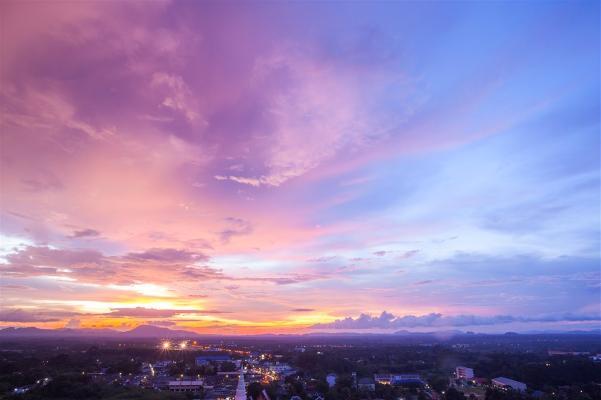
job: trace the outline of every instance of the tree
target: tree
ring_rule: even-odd
[[[225,372],[232,372],[236,371],[236,366],[234,363],[227,361],[220,363],[220,371]]]
[[[465,395],[454,388],[450,388],[446,391],[445,396],[445,400],[466,400],[466,399]]]
[[[251,382],[247,387],[247,397],[249,397],[253,400],[257,399],[261,393],[263,389],[261,384],[258,382]]]

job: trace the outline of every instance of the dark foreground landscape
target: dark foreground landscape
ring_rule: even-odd
[[[595,332],[485,335],[455,332],[418,334],[404,332],[388,335],[359,335],[343,334],[321,335],[204,336],[152,327],[142,327],[126,333],[111,331],[97,333],[74,330],[48,331],[33,329],[8,329],[0,331],[0,392],[2,398],[20,400],[47,399],[196,399],[251,400],[473,399],[601,399],[601,336]]]

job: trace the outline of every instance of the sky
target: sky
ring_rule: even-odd
[[[2,108],[0,131],[0,327],[17,326],[130,329],[145,324],[214,334],[426,331],[457,330],[483,332],[601,329],[600,212],[600,5],[597,1],[475,2],[34,2],[1,1],[0,93]]]

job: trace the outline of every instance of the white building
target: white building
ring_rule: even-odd
[[[492,379],[492,385],[497,388],[505,390],[509,388],[518,391],[525,391],[527,388],[526,384],[518,381],[503,377],[499,377]]]
[[[457,379],[459,379],[470,380],[474,378],[474,372],[472,368],[470,368],[462,366],[457,366],[455,371],[455,375]]]
[[[246,387],[245,382],[244,375],[242,372],[239,374],[239,378],[235,396],[235,400],[246,400],[247,398],[246,391]]]

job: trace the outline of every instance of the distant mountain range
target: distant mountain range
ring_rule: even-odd
[[[43,329],[32,327],[25,327],[19,328],[11,327],[0,329],[0,339],[11,338],[69,338],[86,337],[136,339],[145,338],[188,338],[206,336],[216,337],[216,335],[199,334],[191,331],[172,329],[150,325],[141,325],[129,331],[119,331],[111,329],[73,329],[69,328],[49,329]],[[601,335],[601,329],[583,331],[532,331],[519,333],[511,332],[492,334],[485,334],[456,330],[421,332],[414,332],[403,330],[389,334],[385,333],[337,332],[316,332],[304,334],[270,334],[244,335],[248,337],[288,337],[300,336],[323,337],[396,336],[410,337],[427,336],[440,339],[466,335],[517,335],[540,334]]]
[[[197,333],[183,330],[174,330],[166,328],[149,325],[141,325],[133,329],[125,332],[109,329],[72,329],[68,328],[52,329],[43,329],[32,327],[17,328],[11,327],[0,330],[0,338],[19,338],[42,337],[52,338],[71,337],[95,337],[118,338],[183,338],[199,336]]]

